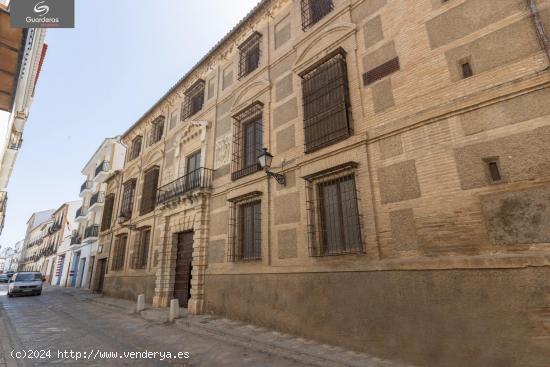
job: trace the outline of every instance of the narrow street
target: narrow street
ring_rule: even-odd
[[[178,320],[175,325],[164,324],[147,321],[136,315],[95,302],[83,292],[47,286],[40,297],[22,297],[8,298],[6,294],[7,286],[2,284],[0,288],[0,367],[57,365],[61,363],[65,365],[152,366],[357,366],[373,367],[398,365],[363,355],[309,342],[226,320],[219,321],[200,318],[193,321]],[[13,359],[10,354],[27,353],[28,358]],[[130,355],[131,352],[141,352],[142,355]],[[224,325],[228,329],[226,334],[223,329]],[[145,351],[150,352],[148,356],[143,355]]]

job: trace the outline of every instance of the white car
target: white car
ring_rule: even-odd
[[[43,278],[41,273],[37,272],[18,272],[13,275],[8,284],[8,291],[7,295],[10,297],[17,295],[41,295]]]

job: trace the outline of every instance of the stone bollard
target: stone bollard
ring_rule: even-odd
[[[139,294],[141,295],[138,295],[137,300],[136,312],[138,313],[144,310],[145,308],[145,299],[143,294]]]
[[[169,320],[171,322],[172,322],[177,318],[179,318],[180,314],[180,312],[179,301],[176,299],[172,299],[170,303]]]

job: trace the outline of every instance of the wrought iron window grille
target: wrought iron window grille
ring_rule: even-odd
[[[123,193],[121,209],[120,214],[120,218],[124,218],[124,220],[128,220],[132,217],[133,207],[136,185],[137,179],[132,179],[128,181],[123,185]]]
[[[132,258],[131,267],[134,269],[142,269],[146,268],[148,259],[149,246],[150,242],[150,237],[151,231],[149,226],[145,228],[140,230],[139,234],[136,238],[136,241]]]
[[[199,112],[203,107],[204,102],[205,86],[205,81],[202,79],[198,79],[194,84],[185,91],[185,100],[182,105],[181,116],[181,122]]]
[[[313,257],[364,253],[362,235],[363,231],[362,226],[363,221],[359,209],[359,201],[361,196],[357,189],[355,172],[357,165],[354,161],[349,163],[305,177],[306,191],[307,231],[309,255]]]
[[[260,43],[262,35],[257,32],[255,32],[249,37],[238,47],[239,51],[239,71],[238,78],[239,80],[246,76],[256,69],[257,69],[260,63],[261,51]]]
[[[161,140],[164,132],[165,118],[164,116],[160,116],[151,123],[151,128],[149,140],[149,146],[153,145]]]
[[[233,139],[232,168],[231,179],[236,180],[247,175],[254,173],[262,169],[258,162],[258,156],[263,153],[263,124],[262,119],[263,105],[260,101],[255,103],[233,116]]]
[[[255,191],[244,196],[229,200],[228,241],[227,258],[227,262],[253,261],[261,260],[261,192]]]
[[[122,270],[124,266],[127,238],[128,240],[128,235],[124,234],[117,237],[116,238],[113,251],[113,255],[111,265],[111,270],[114,271]]]
[[[301,74],[302,81],[304,119],[305,153],[309,153],[347,138],[352,134],[352,121],[345,53],[343,49],[339,49]]]
[[[312,26],[318,22],[329,13],[333,10],[334,6],[332,0],[301,0],[301,5],[302,27],[303,31],[305,31]]]
[[[138,157],[141,151],[142,140],[142,136],[138,136],[132,140],[132,145],[130,150],[130,154],[128,156],[128,161],[132,161]]]

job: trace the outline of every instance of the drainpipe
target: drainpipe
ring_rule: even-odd
[[[539,40],[542,44],[547,57],[550,62],[550,40],[546,34],[543,23],[540,18],[540,15],[537,8],[536,0],[526,0],[531,13],[536,30]]]

